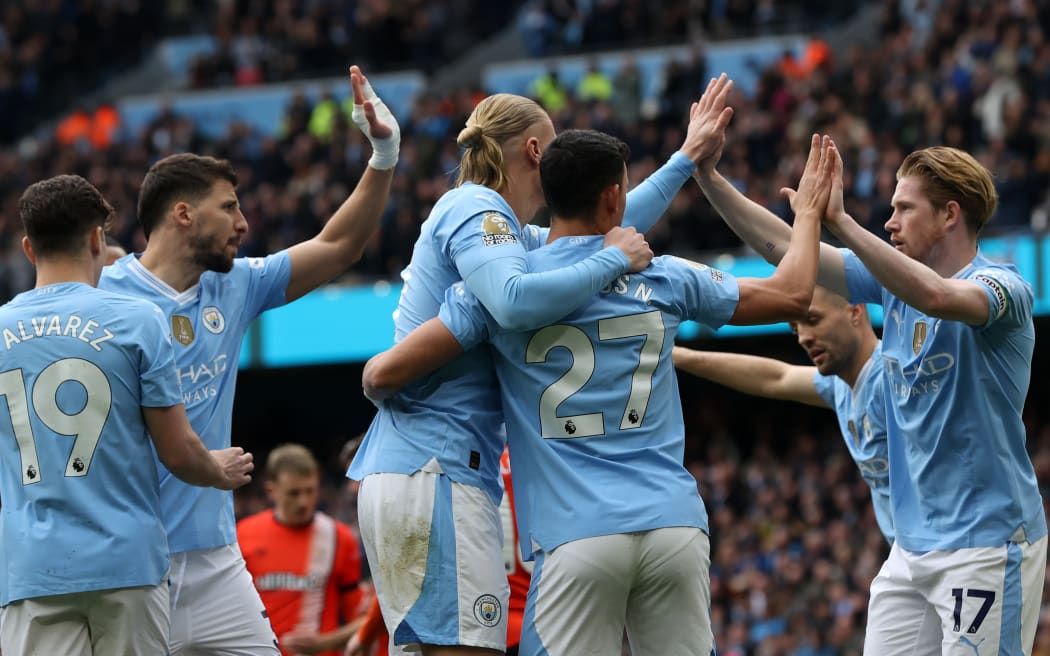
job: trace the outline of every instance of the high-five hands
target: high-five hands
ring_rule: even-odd
[[[697,164],[698,169],[707,172],[714,168],[721,156],[725,141],[725,132],[733,114],[733,109],[726,106],[726,100],[733,86],[732,81],[723,73],[717,78],[712,78],[699,101],[692,104],[690,111],[690,118],[684,142],[680,150]]]
[[[398,160],[400,140],[400,129],[396,119],[384,103],[377,95],[357,65],[349,67],[354,100],[351,118],[372,145],[373,152],[368,165],[377,170],[387,170],[393,168]]]
[[[787,187],[780,189],[781,194],[787,198],[796,217],[802,215],[813,216],[822,221],[828,209],[833,185],[832,180],[833,167],[837,154],[835,147],[830,137],[813,134],[811,140],[811,147],[797,191]]]

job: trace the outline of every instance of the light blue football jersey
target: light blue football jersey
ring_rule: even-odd
[[[498,193],[484,186],[467,183],[444,194],[422,226],[409,267],[402,273],[404,284],[395,317],[395,342],[436,315],[449,286],[463,279],[495,311],[513,315],[536,327],[557,319],[584,302],[615,277],[627,271],[627,259],[619,249],[604,249],[586,262],[570,261],[571,268],[556,272],[533,272],[526,267],[525,251],[544,244],[548,230],[529,226],[523,231],[511,208]],[[454,362],[410,385],[381,405],[346,476],[359,480],[372,473],[414,473],[434,461],[452,480],[486,489],[497,503],[502,494],[498,465],[504,442],[499,429],[503,421],[496,380],[488,348],[467,351]],[[628,195],[627,211],[633,224],[643,232],[659,218],[693,170],[692,161],[679,153]],[[526,273],[538,273],[528,279],[528,290],[515,295],[508,291],[510,279],[523,280]],[[471,277],[484,266],[487,273]]]
[[[673,257],[659,257],[641,274],[625,274],[557,324],[530,331],[512,332],[500,328],[474,297],[459,286],[450,289],[439,317],[467,350],[489,341],[501,385],[515,485],[515,501],[524,558],[530,558],[537,548],[548,551],[565,542],[595,536],[677,526],[708,528],[707,515],[693,476],[684,467],[684,425],[671,351],[679,322],[692,318],[716,329],[731,318],[740,296],[735,278],[723,272]],[[555,270],[601,249],[602,236],[563,237],[544,248],[528,253],[530,270]]]
[[[141,407],[172,407],[182,401],[167,325],[159,309],[149,302],[102,291],[81,283],[60,283],[24,292],[0,308],[0,494],[3,500],[0,551],[5,566],[0,570],[0,605],[27,598],[161,583],[169,567],[168,550],[158,496],[158,477]]]
[[[1038,540],[1048,532],[1035,472],[1025,446],[1026,436],[1021,415],[1030,380],[1034,336],[1032,289],[1013,266],[994,263],[980,255],[953,277],[981,284],[987,293],[990,319],[983,327],[926,316],[885,291],[854,254],[844,250],[847,280],[852,301],[882,303],[884,310],[883,351],[885,372],[891,496],[896,540],[905,549],[918,552],[1000,546],[1011,540]]]
[[[197,285],[179,293],[148,271],[133,253],[103,269],[100,287],[119,293],[149,299],[162,309],[172,333],[176,364],[190,423],[210,450],[231,447],[231,422],[241,343],[251,322],[263,311],[284,304],[290,273],[290,261],[286,251],[263,258],[237,258],[230,273],[205,272]],[[237,542],[232,492],[188,485],[174,477],[159,462],[161,507],[172,553],[217,547]]]
[[[816,371],[814,375],[814,384],[818,393],[835,412],[839,423],[840,432],[852,457],[870,488],[875,516],[880,529],[889,543],[894,542],[894,529],[890,497],[888,449],[885,416],[884,372],[881,342],[877,343],[872,353],[862,368],[853,387],[837,376],[825,376]]]

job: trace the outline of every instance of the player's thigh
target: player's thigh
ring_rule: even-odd
[[[359,522],[383,616],[395,645],[467,646],[503,651],[506,639],[506,608],[509,592],[501,548],[502,526],[497,506],[483,489],[450,481],[447,476],[426,472],[411,474],[372,474],[363,479],[359,493]]]
[[[525,617],[519,649],[520,656],[567,656],[584,653],[600,656],[620,656],[628,598],[638,552],[636,535],[616,534],[572,541],[545,553],[538,553],[526,604]]]
[[[974,548],[928,554],[935,558],[933,566],[938,569],[937,584],[930,590],[930,603],[936,606],[942,628],[942,653],[948,656],[969,656],[988,653],[1017,654],[1030,653],[1037,623],[1046,562],[1046,537],[1034,543],[1009,543],[1001,547]]]
[[[86,610],[94,653],[130,656],[150,656],[167,653],[169,634],[169,586],[166,578],[160,585],[128,588],[100,592]]]
[[[171,572],[171,625],[170,652],[172,656],[278,656],[277,642],[266,612],[237,545],[227,545],[222,547],[173,554]]]
[[[639,560],[627,606],[626,625],[633,656],[654,656],[667,654],[703,656],[710,656],[714,645],[710,611],[710,542],[708,536],[696,527],[670,527],[645,532],[638,535],[641,542]]]
[[[864,647],[864,656],[910,656],[935,654],[939,652],[941,639],[940,621],[935,608],[928,603],[921,582],[917,582],[903,551],[894,544],[887,559],[871,584]]]
[[[0,649],[3,653],[22,656],[52,656],[56,654],[75,656],[91,656],[92,651],[87,619],[78,595],[74,594],[15,601],[0,609]]]

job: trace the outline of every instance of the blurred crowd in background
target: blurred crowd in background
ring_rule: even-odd
[[[877,235],[888,217],[897,166],[908,151],[938,142],[968,149],[993,171],[1000,196],[999,210],[988,231],[1045,229],[1050,175],[1050,43],[1046,39],[1050,8],[1033,2],[991,3],[910,1],[885,5],[877,48],[854,47],[835,53],[815,36],[802,57],[788,55],[762,72],[754,95],[735,94],[731,101],[736,111],[720,170],[747,195],[788,219],[789,208],[777,191],[798,181],[809,134],[816,130],[833,135],[845,155],[849,210]],[[144,244],[135,219],[135,200],[141,176],[155,159],[187,149],[232,159],[241,175],[240,199],[252,229],[242,251],[248,255],[268,253],[313,235],[354,186],[368,157],[368,145],[347,120],[347,98],[324,97],[314,104],[301,94],[289,102],[280,136],[263,135],[243,124],[231,124],[220,139],[205,139],[191,120],[168,110],[127,143],[57,134],[0,153],[0,300],[30,284],[31,273],[19,251],[21,232],[15,201],[29,182],[61,172],[79,172],[98,186],[119,211],[113,235],[131,251]],[[690,102],[697,97],[711,74],[700,46],[686,59],[668,63],[657,104],[643,102],[639,70],[628,61],[614,76],[594,71],[575,88],[562,88],[556,78],[544,75],[533,83],[533,93],[551,113],[557,127],[596,128],[618,135],[632,147],[630,178],[635,184],[657,168],[679,145]],[[401,159],[383,226],[351,275],[394,278],[409,260],[413,241],[432,204],[449,186],[459,155],[454,139],[483,89],[467,85],[449,93],[422,93],[405,124]],[[694,253],[738,248],[741,243],[727,230],[695,188],[682,192],[649,239],[658,252]]]
[[[111,233],[130,251],[145,245],[135,218],[137,189],[146,170],[159,157],[187,150],[231,159],[238,169],[240,199],[251,229],[241,254],[267,254],[314,235],[355,185],[369,156],[368,145],[349,122],[346,97],[294,98],[286,108],[280,135],[264,135],[235,122],[217,139],[206,139],[193,121],[168,109],[127,142],[113,138],[120,118],[95,108],[91,125],[59,122],[49,138],[18,139],[43,116],[70,110],[70,100],[133,65],[160,35],[206,33],[216,37],[219,50],[192,63],[190,87],[225,87],[340,74],[351,61],[370,71],[413,69],[426,71],[512,22],[529,55],[542,56],[685,42],[695,44],[689,57],[668,63],[656,103],[643,99],[641,73],[629,60],[612,76],[596,70],[571,89],[549,74],[535,79],[531,91],[562,128],[597,128],[622,137],[633,149],[629,177],[635,184],[656,169],[679,145],[690,102],[699,97],[710,75],[702,39],[774,34],[801,25],[814,35],[800,58],[789,54],[761,72],[755,94],[735,93],[730,101],[736,112],[719,170],[747,195],[789,221],[789,208],[777,190],[797,183],[811,132],[831,133],[845,155],[849,211],[872,231],[882,236],[898,165],[909,150],[943,143],[968,150],[993,171],[1001,202],[988,232],[1046,231],[1050,204],[1050,1],[897,0],[882,3],[876,45],[832,49],[819,33],[851,10],[854,3],[825,4],[811,0],[531,0],[524,2],[389,0],[231,0],[218,2],[199,0],[24,0],[4,3],[0,25],[0,144],[0,212],[0,303],[33,284],[32,271],[21,252],[17,200],[28,183],[60,173],[79,173],[99,187],[118,212]],[[869,492],[841,444],[831,413],[772,403],[759,412],[741,398],[683,386],[690,435],[688,459],[711,515],[713,612],[719,653],[729,656],[843,656],[860,653],[868,586],[888,550],[871,514]],[[383,224],[348,279],[394,279],[409,260],[421,221],[452,180],[459,155],[454,138],[484,91],[475,80],[448,92],[427,91],[418,98],[403,128],[401,157]],[[741,248],[695,187],[689,184],[648,238],[656,252],[693,255]],[[355,490],[347,487],[337,444],[322,459],[330,465],[322,506],[355,526]],[[1028,404],[1029,445],[1047,499],[1050,495],[1050,418]],[[267,505],[259,485],[237,495],[239,517]],[[1042,621],[1035,654],[1050,656],[1049,615]],[[256,451],[284,436],[265,436]]]

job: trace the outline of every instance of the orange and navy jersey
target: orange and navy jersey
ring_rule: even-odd
[[[360,553],[357,541],[347,526],[318,511],[310,524],[298,527],[284,525],[277,521],[271,509],[241,520],[237,525],[238,541],[244,558],[278,638],[294,629],[312,632],[329,632],[354,619],[359,611],[361,593],[358,587],[360,575]],[[325,652],[322,656],[338,656],[339,651]]]
[[[501,458],[501,471],[504,487],[504,494],[500,508],[504,532],[504,558],[510,589],[510,597],[508,605],[508,647],[516,646],[519,642],[527,596],[531,578],[532,562],[522,562],[518,534],[514,514],[514,505],[509,456],[508,452],[505,448]]]

